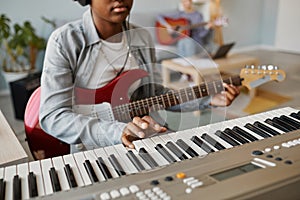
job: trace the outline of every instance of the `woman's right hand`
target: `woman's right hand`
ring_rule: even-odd
[[[135,140],[140,139],[146,138],[151,136],[154,134],[164,132],[168,130],[165,127],[161,126],[157,123],[149,116],[145,116],[141,118],[139,117],[134,117],[132,121],[128,123],[123,132],[121,140],[124,145],[129,148],[134,149],[134,146],[132,142]]]

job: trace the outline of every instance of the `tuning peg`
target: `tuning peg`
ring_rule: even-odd
[[[267,66],[266,65],[262,65],[261,68],[263,70],[267,70]]]
[[[272,65],[268,65],[267,68],[269,70],[273,70],[274,68],[274,66]]]

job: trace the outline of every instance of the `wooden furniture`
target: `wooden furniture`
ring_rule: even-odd
[[[18,140],[3,114],[0,109],[0,167],[26,162],[28,162],[28,156]]]
[[[164,86],[174,89],[179,89],[187,86],[184,83],[171,81],[171,71],[175,71],[191,75],[195,84],[199,84],[203,82],[203,74],[210,74],[218,72],[220,74],[224,73],[227,74],[232,74],[239,73],[242,68],[247,65],[255,65],[255,66],[259,64],[259,60],[254,57],[241,54],[235,54],[227,56],[229,57],[214,60],[214,62],[204,62],[202,64],[207,66],[196,66],[195,67],[191,65],[187,66],[187,65],[183,66],[181,63],[176,62],[172,59],[162,61],[162,70],[163,82]],[[207,65],[212,65],[208,67]]]

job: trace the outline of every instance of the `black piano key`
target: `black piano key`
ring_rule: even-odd
[[[49,171],[49,173],[52,185],[53,191],[56,192],[61,191],[61,188],[58,176],[56,171],[54,167],[51,167]]]
[[[152,168],[158,167],[159,165],[157,163],[147,151],[146,149],[142,148],[139,149],[139,154],[142,159]]]
[[[98,157],[96,161],[97,164],[105,178],[105,179],[109,179],[112,178],[111,172],[109,170],[106,164],[105,164],[103,159],[101,158],[103,157]]]
[[[291,131],[297,130],[298,128],[293,124],[291,124],[287,121],[285,121],[277,117],[274,117],[273,120],[274,121],[279,124],[280,124],[285,127]]]
[[[297,113],[291,113],[290,116],[295,118],[296,119],[300,120],[300,116],[299,112]]]
[[[76,180],[72,169],[69,164],[67,164],[64,166],[64,170],[69,184],[70,188],[74,188],[78,186]]]
[[[178,139],[176,142],[176,144],[191,156],[192,157],[196,157],[200,155],[195,151],[194,150],[194,149],[187,145],[182,139]]]
[[[6,182],[2,179],[0,179],[0,200],[4,200],[5,198]]]
[[[108,158],[109,162],[110,161],[118,175],[121,176],[126,175],[126,173],[116,158],[114,154],[111,154]]]
[[[29,192],[29,196],[30,198],[37,197],[38,195],[37,185],[36,176],[33,172],[30,172],[28,175],[28,182]]]
[[[170,163],[172,163],[176,162],[176,159],[164,148],[161,144],[157,144],[155,147],[156,150]]]
[[[16,174],[13,178],[13,200],[20,200],[22,199],[21,184],[21,180],[19,176],[17,175]]]
[[[201,135],[202,140],[203,139],[217,149],[220,150],[226,149],[223,145],[218,142],[206,133],[205,133]]]
[[[167,148],[171,151],[181,160],[189,159],[188,158],[175,144],[170,141],[165,144]]]
[[[272,136],[270,135],[259,128],[249,123],[248,123],[244,126],[247,128],[257,134],[264,138],[267,138]]]
[[[281,119],[286,121],[290,123],[288,124],[292,124],[296,127],[298,128],[296,129],[300,129],[300,122],[297,121],[287,116],[283,115],[281,115],[280,118]]]
[[[228,134],[223,132],[219,130],[217,131],[216,131],[215,135],[216,135],[225,141],[233,146],[238,146],[239,144],[239,143],[232,139]]]
[[[135,155],[132,151],[133,150],[129,150],[126,154],[126,155],[134,165],[138,171],[142,171],[146,169],[145,168]]]
[[[191,140],[206,152],[208,153],[215,152],[215,151],[204,142],[198,137],[197,136],[193,136],[191,139]]]
[[[93,183],[98,182],[99,180],[89,160],[85,160],[85,162],[83,164],[90,178]]]
[[[276,135],[280,135],[281,134],[277,131],[273,129],[268,126],[267,126],[264,124],[258,121],[256,121],[253,125],[261,129],[274,136]]]
[[[241,135],[247,139],[252,142],[255,141],[256,141],[259,139],[257,138],[251,134],[239,127],[235,126],[234,128],[233,126],[233,131],[234,131]]]
[[[273,126],[283,131],[284,132],[289,132],[290,130],[280,124],[279,124],[276,122],[270,119],[266,119],[265,122],[272,126]]]
[[[233,138],[233,139],[242,144],[245,144],[250,142],[238,134],[234,131],[228,128],[226,128],[223,132],[227,133],[227,134]]]

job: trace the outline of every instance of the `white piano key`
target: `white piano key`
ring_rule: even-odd
[[[13,178],[17,173],[17,169],[16,165],[11,165],[13,166],[9,166],[5,168],[4,173],[4,180],[6,183],[5,194],[5,198],[6,200],[10,200],[13,199]]]
[[[121,157],[122,157],[125,163],[130,170],[131,175],[133,173],[138,173],[138,171],[134,165],[131,161],[127,156],[126,153],[129,151],[122,145],[124,144],[116,144],[118,145],[114,145],[114,146],[116,150],[120,156]]]
[[[37,187],[38,193],[39,196],[43,196],[45,195],[44,182],[41,168],[41,164],[40,161],[34,161],[29,163],[29,172],[33,172],[36,176]]]
[[[103,148],[96,148],[98,149],[94,149],[95,155],[96,153],[97,158],[100,157],[102,158],[104,162],[111,174],[113,178],[115,178],[119,177],[119,176],[112,165],[108,159],[108,155],[104,150]]]
[[[199,156],[205,155],[208,153],[206,152],[193,142],[191,140],[192,136],[195,135],[194,131],[188,130],[183,130],[185,131],[181,131],[168,134],[171,138],[175,141],[179,139],[181,139],[190,147],[195,151],[197,152]]]
[[[150,165],[147,165],[149,164],[145,162],[139,155],[137,150],[135,149],[130,150],[135,154],[137,158],[145,168],[147,170],[151,169]]]
[[[150,155],[152,155],[153,158],[159,166],[169,165],[167,164],[169,164],[167,160],[155,149],[156,144],[153,143],[151,139],[148,138],[146,139],[141,140],[143,144],[142,146],[147,150]]]
[[[179,147],[173,139],[172,137],[171,137],[167,134],[163,135],[160,135],[160,137],[165,143],[165,144],[170,141],[171,142],[179,149],[181,149],[179,150],[189,158],[191,158],[191,156]],[[169,150],[166,146],[165,148]]]
[[[106,146],[108,147],[104,147],[105,152],[109,155],[114,154],[114,155],[119,163],[122,167],[126,174],[131,174],[135,171],[133,169],[128,166],[127,167],[126,160],[127,159],[125,159],[119,155],[117,151],[114,146]]]
[[[3,179],[4,177],[4,168],[0,168],[0,179]]]
[[[85,186],[93,184],[92,183],[92,182],[85,168],[83,163],[84,163],[86,159],[83,152],[77,152],[79,153],[74,153],[73,155],[76,162],[79,170],[81,174],[81,176],[84,182]]]
[[[99,181],[100,182],[105,181],[105,178],[101,171],[96,162],[97,158],[97,157],[93,150],[87,150],[89,151],[85,151],[84,153],[86,157],[87,160],[89,160],[94,170]]]
[[[42,171],[44,183],[45,189],[45,194],[47,194],[48,195],[53,193],[53,190],[51,181],[49,173],[50,168],[53,167],[52,162],[50,158],[46,159],[41,160]]]
[[[52,158],[52,162],[55,169],[57,173],[61,187],[62,191],[69,190],[70,188],[67,177],[64,170],[64,165],[65,167],[63,159],[60,155],[59,157],[56,157]]]
[[[76,182],[78,186],[79,187],[80,187],[84,186],[84,182],[81,176],[81,174],[74,158],[72,154],[67,154],[69,155],[65,155],[64,154],[63,159],[66,166],[68,163],[71,168],[73,172]]]
[[[17,172],[21,180],[22,199],[29,199],[29,191],[28,180],[29,168],[28,163],[22,163],[17,166]]]
[[[155,145],[160,144],[167,150],[165,151],[168,151],[173,158],[177,161],[181,161],[176,155],[165,146],[166,142],[160,137],[162,136],[158,136],[156,137],[152,137],[150,138],[153,142]]]
[[[208,135],[218,142],[222,145],[227,149],[232,148],[233,146],[220,138],[216,135],[215,136],[215,132],[210,132],[212,133],[207,133]],[[199,130],[195,131],[197,130],[193,130],[195,134],[200,133],[200,134],[196,135],[203,140],[205,140],[201,138],[201,136],[204,132],[205,134],[206,132],[200,129]],[[211,146],[212,146],[212,145],[205,141],[205,142]],[[214,147],[213,149],[217,151],[218,150]]]

